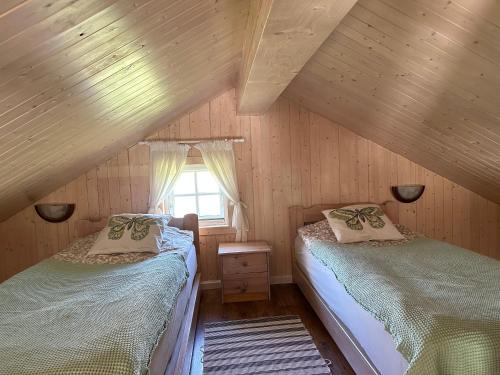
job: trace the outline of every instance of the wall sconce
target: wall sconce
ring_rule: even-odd
[[[422,195],[425,189],[425,185],[400,185],[398,186],[392,186],[391,189],[392,194],[397,201],[404,203],[411,203],[419,199]]]
[[[53,223],[59,223],[67,220],[71,217],[74,212],[75,204],[71,203],[53,203],[49,204],[36,204],[35,209],[38,215],[44,220]]]

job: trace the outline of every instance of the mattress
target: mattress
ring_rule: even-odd
[[[396,349],[391,335],[385,330],[384,325],[358,304],[346,291],[343,285],[339,283],[331,271],[312,255],[302,240],[298,237],[295,245],[295,258],[298,265],[313,287],[329,308],[341,321],[357,342],[358,346],[362,348],[372,363],[382,375],[402,375],[408,367],[408,362]]]
[[[189,273],[189,277],[178,298],[171,323],[165,332],[160,342],[162,352],[167,353],[168,364],[166,374],[172,374],[175,367],[175,357],[176,359],[180,348],[178,337],[180,333],[180,329],[184,320],[185,312],[187,308],[197,270],[197,259],[195,246],[192,244],[186,258],[186,262]]]

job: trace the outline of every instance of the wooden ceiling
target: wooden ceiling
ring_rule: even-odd
[[[229,87],[251,88],[248,82],[262,82],[262,77],[273,76],[272,85],[259,85],[258,94],[239,92],[265,109],[294,76],[284,95],[365,137],[422,165],[500,204],[500,2],[492,0],[360,0],[350,9],[356,0],[337,0],[335,8],[326,0],[312,0],[298,11],[286,6],[284,0],[5,0],[0,3],[0,177],[0,221],[148,134],[177,116]],[[241,54],[249,39],[254,47],[242,62]],[[267,48],[269,40],[280,41],[281,49]],[[249,9],[263,9],[268,15],[254,14],[248,18]]]
[[[268,110],[289,84],[356,2],[355,0],[251,0],[245,40],[242,53],[242,62],[240,68],[237,92],[238,112],[242,114],[259,114]]]
[[[287,89],[285,95],[363,136],[428,168],[500,204],[500,2],[494,0],[359,0]]]
[[[235,84],[241,58],[241,51],[248,10],[248,0],[3,0],[0,4],[0,123],[0,221],[90,168],[119,149],[136,141],[170,119]]]

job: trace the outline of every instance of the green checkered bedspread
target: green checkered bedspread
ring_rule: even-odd
[[[382,247],[365,246],[358,244],[344,244],[315,240],[309,242],[308,247],[314,256],[330,269],[352,297],[362,306],[385,325],[386,330],[392,335],[398,349],[410,364],[405,374],[431,375],[436,374],[471,375],[500,374],[500,262],[443,242],[422,238],[418,238],[401,245]]]
[[[166,253],[141,262],[130,264],[73,264],[52,259],[46,260],[13,277],[0,285],[0,375],[27,374],[128,374],[147,374],[150,356],[161,334],[170,322],[177,298],[188,277],[187,267],[182,255],[177,253]]]

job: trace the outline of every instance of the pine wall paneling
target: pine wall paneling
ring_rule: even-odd
[[[0,5],[0,95],[0,220],[3,220],[89,169],[96,163],[106,160],[125,147],[133,144],[166,122],[233,86],[240,64],[243,39],[248,11],[248,0],[90,0],[26,1],[8,0]]]
[[[275,281],[286,281],[291,272],[290,247],[287,210],[289,206],[339,202],[370,201],[380,202],[391,199],[390,186],[394,184],[422,183],[426,185],[425,193],[417,202],[410,204],[399,204],[391,216],[399,218],[401,223],[428,236],[466,247],[500,260],[500,206],[342,127],[283,98],[279,99],[264,116],[237,116],[235,109],[235,91],[230,90],[203,105],[152,135],[150,139],[166,139],[241,136],[247,139],[245,143],[235,145],[236,160],[241,198],[247,203],[250,226],[249,238],[266,240],[272,243],[271,273]],[[61,224],[46,223],[29,207],[0,224],[0,276],[2,280],[63,248],[76,237],[75,222],[80,219],[107,217],[112,212],[146,212],[149,193],[149,148],[144,145],[136,145],[120,152],[110,159],[45,197],[42,202],[76,202],[76,209],[72,218]],[[234,233],[221,231],[210,231],[201,236],[201,268],[204,280],[218,280],[217,253],[218,242],[234,240]]]
[[[497,92],[500,82],[500,8],[498,0],[359,0],[286,89],[284,95],[314,111],[342,124],[352,131],[416,162],[500,204],[500,97]]]

